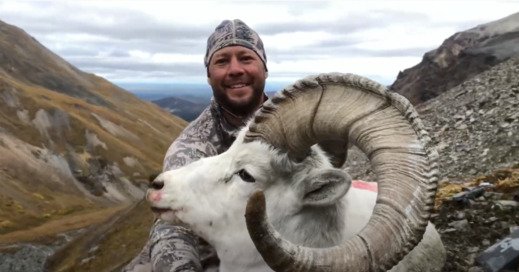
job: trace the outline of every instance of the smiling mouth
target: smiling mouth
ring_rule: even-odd
[[[242,88],[248,86],[248,84],[240,83],[239,84],[235,84],[227,86],[227,88],[232,89],[237,89]]]

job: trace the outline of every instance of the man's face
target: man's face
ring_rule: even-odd
[[[217,102],[231,111],[236,114],[247,115],[256,110],[263,102],[263,93],[267,76],[263,62],[255,52],[242,46],[229,46],[221,49],[214,53],[209,63],[208,68],[209,83],[212,87],[214,96]]]

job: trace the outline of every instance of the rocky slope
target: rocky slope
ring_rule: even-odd
[[[437,225],[448,253],[447,263],[444,271],[485,271],[482,263],[478,263],[477,259],[486,248],[503,239],[519,226],[519,110],[519,58],[512,58],[477,75],[437,97],[418,106],[418,110],[435,143],[440,156],[439,161],[441,182],[438,199],[445,200],[433,216],[432,221]]]
[[[519,58],[512,58],[485,71],[432,99],[416,107],[439,152],[440,184],[437,197],[437,208],[430,219],[436,224],[447,250],[447,262],[444,272],[484,271],[482,264],[476,262],[477,258],[484,250],[505,237],[519,227],[519,110]],[[364,155],[357,149],[353,149],[348,154],[347,169],[354,178],[376,180]],[[474,189],[478,194],[471,194]]]
[[[400,72],[395,82],[391,85],[391,89],[405,96],[415,105],[428,100],[456,86],[475,75],[514,56],[519,56],[519,12],[502,19],[475,27],[468,30],[456,33],[444,41],[440,47],[424,54],[422,61],[415,66]]]
[[[495,169],[515,166],[519,166],[519,57],[504,62],[468,80],[436,98],[421,105],[417,108],[426,126],[431,133],[440,155],[440,167],[443,179],[458,180],[489,173]]]
[[[416,108],[439,153],[440,181],[463,181],[481,175],[486,175],[499,168],[519,167],[519,102],[519,58],[514,58],[493,67],[487,71],[479,74],[433,99],[417,106]],[[346,167],[354,177],[364,179],[375,179],[371,171],[366,157],[357,149],[353,148],[349,153]]]

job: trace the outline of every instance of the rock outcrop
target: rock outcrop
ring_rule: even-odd
[[[515,56],[519,56],[519,12],[502,19],[475,27],[468,30],[456,33],[444,41],[440,47],[424,54],[422,61],[415,66],[400,72],[395,81],[390,88],[406,97],[415,105],[431,99],[471,78],[471,77]]]

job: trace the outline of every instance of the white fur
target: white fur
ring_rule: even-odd
[[[221,262],[219,271],[271,271],[255,248],[247,230],[244,216],[246,204],[250,194],[260,188],[265,194],[269,219],[284,238],[296,244],[317,247],[328,247],[346,240],[361,230],[369,220],[376,200],[376,192],[352,188],[342,197],[330,205],[322,207],[307,207],[303,205],[304,187],[303,181],[305,177],[315,174],[325,169],[332,169],[331,164],[320,149],[315,148],[312,156],[300,163],[294,163],[267,145],[259,142],[243,143],[243,131],[228,151],[218,156],[202,159],[182,168],[162,173],[156,180],[164,182],[164,186],[160,191],[163,197],[158,201],[152,201],[152,206],[173,209],[180,220],[187,224],[199,235],[215,247]],[[245,169],[257,180],[253,183],[245,182],[235,173],[241,169]]]

